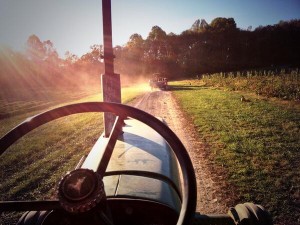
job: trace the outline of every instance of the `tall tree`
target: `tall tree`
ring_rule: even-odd
[[[58,65],[60,61],[59,56],[53,44],[50,40],[47,40],[42,42],[39,38],[39,37],[35,35],[31,35],[28,39],[26,45],[27,43],[27,54],[29,55],[30,59],[36,62],[44,62],[52,66],[53,67],[58,66]]]
[[[132,35],[131,35],[128,42],[127,42],[126,46],[130,48],[142,48],[142,47],[144,43],[144,41],[141,35],[136,33]]]
[[[27,41],[27,49],[26,49],[28,54],[31,58],[33,60],[44,60],[46,55],[46,50],[44,45],[42,41],[35,35],[30,35]]]
[[[103,47],[104,46],[95,44],[91,46],[90,47],[90,52],[87,53],[83,55],[80,59],[80,60],[84,62],[88,62],[93,64],[97,64],[101,62],[101,57],[103,54]]]
[[[150,69],[151,72],[150,66],[151,67],[156,69],[157,70],[152,72],[163,72],[162,63],[162,61],[165,60],[166,55],[167,57],[168,47],[167,36],[166,32],[162,30],[159,26],[153,26],[146,40],[145,45],[145,60],[148,64],[148,71]],[[154,65],[154,67],[152,66],[150,65]]]
[[[219,17],[212,20],[212,21],[210,25],[213,30],[216,31],[232,31],[237,29],[237,27],[234,19],[232,18],[225,18]]]

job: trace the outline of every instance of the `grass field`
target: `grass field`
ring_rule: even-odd
[[[259,97],[252,93],[236,92],[215,88],[206,87],[198,80],[188,80],[177,82],[171,82],[171,88],[182,107],[189,116],[196,127],[202,140],[208,145],[210,159],[223,171],[238,203],[246,201],[253,201],[266,207],[274,217],[277,224],[295,224],[299,223],[300,214],[299,210],[300,200],[300,174],[299,170],[300,156],[300,110],[299,103]],[[54,121],[40,127],[24,137],[11,147],[0,159],[0,200],[47,199],[54,195],[57,182],[67,171],[72,170],[83,155],[87,154],[103,130],[102,125],[102,114],[88,113],[83,116],[74,115]],[[50,90],[41,92],[37,91],[33,96],[23,95],[21,99],[9,98],[1,98],[0,117],[0,132],[1,136],[24,119],[42,111],[58,106],[70,103],[101,100],[101,95],[94,91],[62,92],[53,94]],[[122,102],[125,103],[134,99],[146,89],[145,85],[122,88]],[[14,214],[6,214],[0,218],[0,225],[11,224],[6,221],[15,221],[19,218]],[[241,95],[245,95],[246,101],[240,101]]]
[[[25,136],[18,141],[5,152],[0,158],[0,200],[19,200],[48,199],[52,197],[55,193],[57,183],[66,172],[74,169],[80,158],[87,154],[103,131],[102,118],[102,113],[88,113],[81,115],[74,115],[62,118],[51,122],[36,129]],[[26,118],[48,109],[67,104],[78,102],[97,101],[101,101],[101,94],[89,91],[67,92],[54,93],[48,90],[45,96],[45,90],[41,91],[37,90],[33,96],[19,94],[21,98],[2,98],[0,111],[2,116],[0,120],[0,137]],[[127,103],[146,90],[144,85],[137,85],[132,87],[126,87],[122,89],[122,102]],[[0,218],[0,224],[13,224],[19,217],[14,214],[8,213]]]
[[[300,224],[300,169],[300,107],[299,103],[262,98],[250,93],[233,92],[220,89],[205,87],[199,80],[187,80],[171,83],[172,89],[181,106],[193,121],[202,139],[209,147],[209,154],[212,160],[226,172],[228,181],[238,202],[253,201],[266,207],[273,215],[276,223],[285,224]],[[241,94],[245,95],[246,101],[241,101]]]

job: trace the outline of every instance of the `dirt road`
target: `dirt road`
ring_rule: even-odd
[[[189,153],[193,163],[197,180],[197,211],[203,214],[216,213],[227,213],[228,208],[223,202],[217,175],[211,173],[211,164],[205,156],[205,146],[201,141],[194,128],[181,111],[175,99],[170,91],[165,91],[155,90],[157,91],[148,92],[143,96],[135,101],[134,101],[133,105],[155,116],[163,118],[171,129],[176,133],[185,146]]]

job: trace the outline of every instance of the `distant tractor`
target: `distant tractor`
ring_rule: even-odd
[[[152,79],[149,80],[149,84],[151,88],[152,91],[154,88],[158,88],[162,90],[167,90],[168,86],[168,79],[164,77],[160,76],[161,75],[157,73],[155,74],[154,74]]]

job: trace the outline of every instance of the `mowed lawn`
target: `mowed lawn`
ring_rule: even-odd
[[[217,167],[223,169],[226,179],[237,202],[253,201],[264,206],[271,212],[276,223],[283,224],[300,224],[300,218],[300,120],[300,103],[263,98],[250,93],[241,93],[206,87],[199,80],[186,80],[178,82],[171,82],[171,88],[183,109],[191,119],[198,132],[201,139],[209,146],[207,150],[211,160],[215,161]],[[241,101],[241,94],[245,97],[246,101]]]
[[[81,158],[88,153],[103,131],[102,117],[102,113],[85,113],[78,115],[74,115],[55,120],[36,129],[26,135],[9,148],[0,158],[0,200],[18,200],[51,199],[56,193],[57,183],[66,172],[74,169]],[[51,93],[53,92],[47,90],[47,95],[44,95],[45,90],[37,91],[32,95],[24,95],[18,98],[0,99],[1,103],[0,112],[1,117],[0,122],[0,136],[2,136],[19,123],[29,117],[41,112],[55,107],[78,102],[97,101],[101,101],[102,97],[101,93],[86,91]],[[147,90],[144,85],[137,85],[135,86],[122,88],[122,102],[125,103],[132,100]],[[0,217],[0,224],[13,224],[17,221],[18,217],[10,213],[6,213]]]

